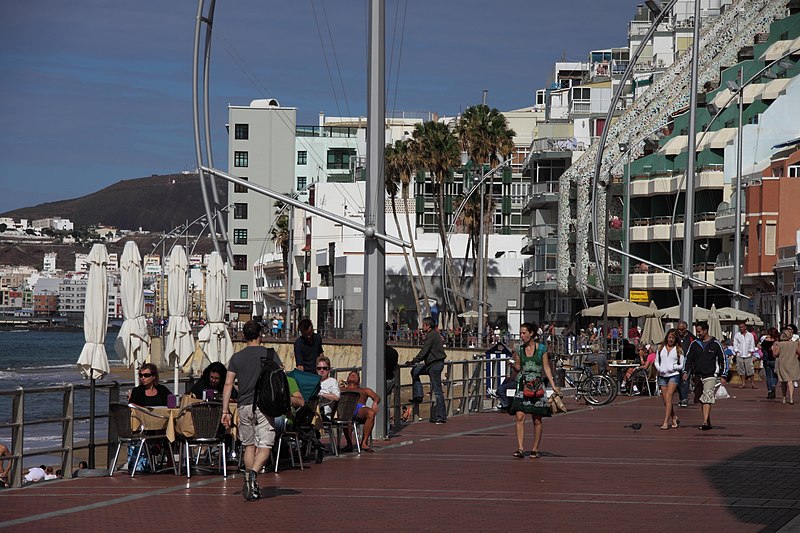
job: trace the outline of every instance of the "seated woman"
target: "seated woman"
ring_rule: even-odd
[[[219,362],[213,362],[204,370],[202,376],[191,388],[190,393],[194,398],[204,399],[204,392],[210,390],[214,390],[214,398],[206,398],[221,400],[227,373],[225,365]],[[231,400],[235,402],[238,398],[238,391],[234,388],[231,393]]]
[[[158,383],[158,370],[155,364],[149,363],[145,363],[139,370],[140,385],[132,389],[129,393],[128,402],[143,407],[166,406],[168,397],[171,393],[169,389]]]
[[[628,382],[636,372],[642,370],[648,373],[650,368],[654,363],[656,359],[656,353],[649,349],[647,345],[639,345],[638,353],[640,364],[638,367],[632,367],[627,369],[621,384],[622,390],[626,389]]]

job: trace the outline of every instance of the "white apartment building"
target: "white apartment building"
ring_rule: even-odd
[[[70,220],[59,217],[51,217],[49,218],[39,219],[31,221],[31,226],[35,229],[39,229],[48,228],[57,231],[73,231],[74,225]]]
[[[249,106],[228,106],[229,125],[228,160],[229,173],[280,193],[287,194],[295,190],[296,134],[296,108],[282,106],[274,99],[252,100]],[[240,186],[229,184],[228,200],[233,204],[233,208],[228,210],[228,222],[229,238],[233,252],[233,263],[228,283],[228,294],[232,312],[243,318],[249,318],[252,314],[254,280],[253,267],[257,259],[265,253],[275,250],[269,233],[275,214],[274,200]]]
[[[43,272],[55,272],[57,267],[56,266],[57,252],[53,252],[51,253],[45,253],[43,261]]]

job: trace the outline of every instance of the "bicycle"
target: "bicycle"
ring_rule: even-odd
[[[609,404],[616,398],[618,391],[615,380],[608,376],[603,374],[595,374],[592,372],[591,365],[583,365],[578,369],[570,365],[566,365],[558,357],[556,367],[565,370],[564,376],[566,384],[575,388],[576,392],[575,398],[577,402],[582,398],[587,405],[592,405],[597,406]],[[577,369],[581,372],[574,380],[567,372],[575,372]]]

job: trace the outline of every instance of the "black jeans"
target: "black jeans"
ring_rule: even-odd
[[[430,381],[436,404],[435,417],[432,412],[431,418],[439,421],[446,420],[447,417],[445,403],[442,387],[441,375],[444,367],[444,361],[440,361],[427,366],[423,363],[419,363],[413,367],[411,372],[412,376],[412,380],[413,398],[423,398],[423,387],[420,379],[420,375],[429,375]]]

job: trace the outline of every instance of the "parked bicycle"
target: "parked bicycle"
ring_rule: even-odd
[[[617,385],[614,379],[609,376],[600,374],[594,374],[590,365],[583,365],[579,367],[564,363],[560,358],[557,358],[556,367],[564,370],[565,383],[569,386],[575,388],[575,397],[576,401],[583,399],[586,404],[598,406],[610,403],[615,399],[618,393]]]

